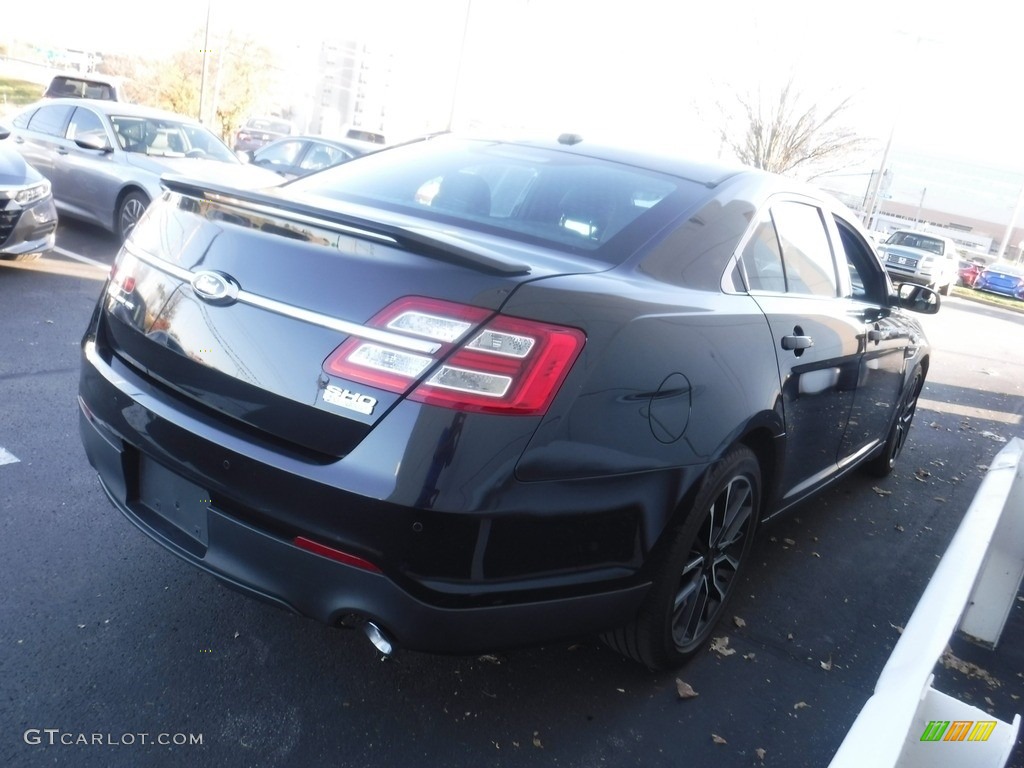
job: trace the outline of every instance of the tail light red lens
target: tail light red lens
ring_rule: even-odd
[[[392,304],[370,321],[371,326],[439,343],[437,351],[430,354],[409,351],[353,337],[338,347],[324,363],[324,370],[330,374],[409,396],[411,400],[466,411],[526,415],[544,414],[586,342],[584,334],[577,329],[495,314],[475,307],[419,297],[406,297]]]

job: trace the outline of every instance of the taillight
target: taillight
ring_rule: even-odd
[[[324,363],[324,370],[330,374],[400,394],[408,393],[411,400],[466,411],[526,415],[544,414],[584,344],[584,334],[576,329],[492,313],[480,308],[421,297],[406,297],[393,303],[369,322],[370,326],[413,337],[433,340],[439,345],[434,353],[413,352],[379,342],[352,337],[336,349]]]

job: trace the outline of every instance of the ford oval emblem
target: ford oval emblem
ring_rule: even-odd
[[[239,288],[238,284],[231,278],[221,273],[210,271],[203,271],[194,274],[190,282],[193,290],[197,297],[208,303],[218,305],[226,305],[234,303],[237,299]]]

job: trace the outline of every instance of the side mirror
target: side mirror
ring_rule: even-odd
[[[941,301],[939,293],[933,289],[911,283],[898,283],[896,287],[895,305],[901,308],[924,314],[935,314],[940,310]]]
[[[106,153],[112,152],[112,147],[106,139],[96,134],[84,134],[74,139],[76,145],[84,149],[100,151]]]
[[[0,125],[0,140],[3,140],[9,137],[10,133],[10,130]]]

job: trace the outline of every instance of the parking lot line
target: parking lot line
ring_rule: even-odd
[[[0,465],[8,464],[12,463],[16,463],[20,461],[16,456],[9,452],[0,445]]]
[[[110,269],[110,265],[72,252],[58,246],[53,248],[53,251],[58,254],[84,263],[93,265],[106,270]]]

